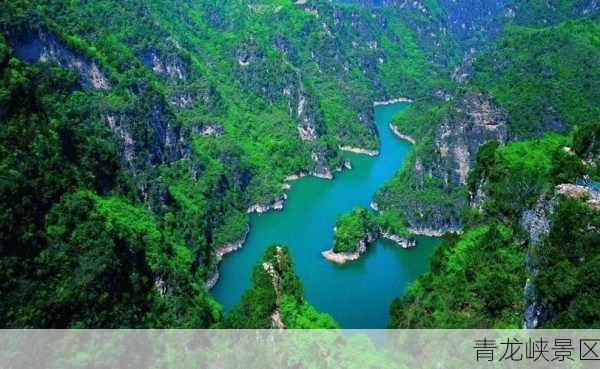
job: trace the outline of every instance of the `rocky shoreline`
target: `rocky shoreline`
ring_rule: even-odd
[[[359,252],[347,253],[337,253],[333,252],[333,248],[328,250],[324,251],[321,253],[324,258],[332,262],[334,262],[338,264],[343,264],[349,261],[357,260],[360,256],[361,255]]]
[[[416,228],[410,227],[408,230],[411,234],[423,236],[434,237],[442,237],[444,234],[449,233],[458,233],[458,234],[462,233],[462,229],[457,228],[453,228],[444,230],[422,227]]]
[[[291,187],[290,181],[291,182],[310,175],[317,178],[332,180],[334,179],[333,173],[342,171],[345,169],[350,170],[352,167],[350,160],[345,160],[340,166],[335,168],[334,170],[321,173],[314,171],[308,172],[301,172],[289,175],[285,178],[281,188],[288,191]],[[272,210],[279,211],[283,210],[285,201],[287,200],[287,194],[284,193],[276,200],[271,203],[259,203],[251,205],[246,211],[248,214],[253,213],[261,214]]]
[[[393,242],[397,245],[404,249],[416,247],[417,245],[416,240],[403,237],[391,233],[385,232],[381,232],[381,238],[383,238],[389,240]]]
[[[409,142],[414,145],[415,143],[416,145],[416,140],[412,137],[404,134],[400,132],[396,126],[391,123],[389,123],[389,127],[392,132],[399,138]]]
[[[347,146],[340,146],[339,149],[343,151],[350,152],[358,154],[362,154],[370,156],[376,156],[380,155],[378,150],[373,150],[362,148],[355,147],[346,145]]]
[[[373,106],[381,106],[404,102],[408,103],[412,103],[413,101],[412,99],[404,97],[399,97],[399,98],[382,101],[377,101],[373,102]]]
[[[215,270],[210,274],[205,282],[205,285],[208,290],[212,289],[216,284],[219,278],[219,271],[218,266],[221,261],[225,255],[241,249],[246,240],[250,230],[250,228],[247,224],[246,229],[241,238],[233,242],[222,245],[217,246],[215,251],[215,255],[216,263]]]
[[[365,253],[368,246],[374,242],[379,238],[383,238],[389,240],[404,249],[416,247],[417,245],[416,240],[407,238],[384,231],[380,229],[377,234],[373,234],[369,233],[365,238],[359,240],[357,246],[356,251],[352,252],[343,252],[337,253],[333,251],[333,248],[320,253],[327,260],[339,264],[343,264],[349,261],[353,261],[359,259],[361,255]]]
[[[261,214],[271,210],[279,211],[283,210],[285,200],[287,199],[287,194],[283,194],[280,198],[269,204],[260,203],[252,205],[247,209],[246,213],[256,213]]]

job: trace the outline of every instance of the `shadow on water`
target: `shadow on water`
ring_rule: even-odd
[[[347,157],[352,161],[353,169],[339,173],[333,181],[309,177],[293,182],[283,211],[250,216],[251,231],[246,242],[241,250],[226,256],[220,266],[220,280],[212,291],[216,299],[228,310],[236,304],[245,290],[249,287],[252,269],[261,258],[263,251],[271,244],[282,244],[288,246],[293,258],[295,270],[303,283],[307,300],[319,310],[331,314],[343,328],[384,328],[388,321],[388,308],[394,298],[403,294],[407,285],[421,274],[429,270],[429,260],[439,240],[434,238],[418,237],[418,248],[404,250],[387,241],[377,241],[359,260],[340,266],[326,261],[319,253],[331,247],[334,226],[337,216],[358,206],[368,207],[374,194],[402,165],[410,149],[410,144],[395,137],[388,127],[392,115],[405,108],[407,104],[395,104],[375,108],[375,118],[380,137],[380,156],[372,157],[347,153]]]

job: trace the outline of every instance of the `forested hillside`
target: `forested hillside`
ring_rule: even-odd
[[[597,328],[600,322],[598,289],[593,287],[599,283],[598,269],[600,237],[600,191],[598,187],[600,161],[597,140],[600,136],[600,124],[578,128],[573,137],[550,134],[541,139],[514,142],[502,147],[491,141],[480,149],[475,168],[470,175],[472,199],[471,206],[464,216],[465,227],[463,235],[447,235],[432,259],[432,271],[415,282],[404,298],[396,300],[391,307],[391,326],[397,328],[518,328],[522,326],[529,328]]]
[[[331,318],[316,313],[305,301],[284,248],[270,248],[264,262],[276,267],[287,289],[275,298],[264,286],[270,271],[256,269],[254,285],[234,312],[226,318],[205,285],[217,277],[218,252],[247,235],[248,213],[281,208],[286,195],[282,184],[287,177],[309,175],[330,179],[346,166],[340,149],[377,151],[379,143],[373,120],[373,102],[407,96],[416,102],[395,119],[394,128],[418,140],[408,164],[377,196],[383,228],[399,233],[437,233],[472,226],[460,213],[468,202],[469,186],[482,186],[484,179],[472,175],[479,146],[490,140],[505,143],[558,131],[564,138],[550,137],[548,145],[569,145],[569,130],[600,120],[597,1],[493,1],[477,7],[470,1],[343,1],[241,0],[59,1],[16,0],[4,3],[0,10],[0,270],[0,327],[245,327],[281,325],[298,328],[335,326]],[[598,156],[582,134],[574,142],[576,153],[594,163]],[[496,232],[513,243],[512,226],[479,225],[478,233]],[[558,305],[542,287],[538,296]],[[537,286],[548,286],[550,280],[534,280]],[[580,16],[587,20],[555,24]],[[396,326],[406,320],[394,312]],[[483,325],[497,321],[481,319]]]
[[[120,2],[103,0],[87,2],[15,1],[5,4],[0,12],[2,97],[2,270],[2,325],[7,326],[208,326],[220,313],[202,286],[216,271],[215,249],[240,238],[246,230],[247,211],[264,211],[283,198],[282,182],[288,174],[310,174],[326,178],[343,165],[338,146],[377,149],[377,137],[372,120],[372,102],[404,93],[413,96],[423,94],[438,80],[443,80],[442,69],[431,56],[434,44],[423,44],[405,22],[380,9],[371,11],[357,6],[336,6],[321,1],[299,4],[289,1]],[[80,273],[75,280],[68,277],[75,269]],[[407,19],[419,15],[411,11],[403,15]],[[102,255],[99,265],[91,264]]]
[[[432,272],[418,279],[404,298],[396,300],[391,307],[392,327],[431,328],[537,327],[578,328],[596,327],[600,321],[597,289],[583,287],[597,284],[597,247],[600,243],[600,198],[598,170],[600,166],[596,141],[600,137],[599,84],[600,48],[598,23],[594,20],[568,22],[542,30],[520,27],[508,27],[495,45],[475,60],[473,77],[456,90],[458,98],[437,105],[429,101],[417,103],[395,118],[396,128],[419,138],[412,163],[381,191],[378,197],[379,207],[407,213],[409,224],[417,232],[461,230],[461,234],[447,235],[432,260]]]
[[[597,38],[600,28],[596,20],[569,21],[557,26],[541,29],[509,26],[493,47],[476,59],[473,66],[473,76],[466,82],[457,86],[452,98],[447,101],[424,99],[416,102],[397,116],[393,122],[397,130],[416,139],[417,143],[411,158],[400,173],[378,193],[375,200],[380,208],[399,212],[406,217],[411,228],[416,232],[436,234],[461,228],[460,214],[467,202],[467,180],[480,146],[489,141],[497,141],[503,144],[509,141],[541,136],[546,132],[569,132],[572,128],[600,121],[600,111],[597,103],[600,99],[600,45]]]

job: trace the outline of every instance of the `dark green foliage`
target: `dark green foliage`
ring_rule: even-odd
[[[596,124],[585,125],[580,127],[575,131],[573,141],[573,148],[578,155],[585,158],[592,157],[597,157],[600,153],[600,123],[594,123]]]
[[[598,245],[600,245],[600,211],[590,207],[578,199],[562,197],[552,218],[552,228],[548,238],[538,250],[536,259],[540,273],[533,279],[542,303],[549,307],[554,316],[552,320],[545,324],[543,328],[598,328],[600,323],[600,294],[596,287],[600,281],[600,259],[598,255]]]
[[[510,229],[497,223],[486,226],[482,226],[468,230],[461,236],[447,236],[432,258],[432,272],[420,278],[409,289],[406,297],[394,301],[390,309],[391,319],[390,328],[460,328],[519,327],[521,322],[522,296],[522,283],[525,278],[525,268],[523,262],[526,250],[512,240],[513,234]]]
[[[467,187],[447,179],[455,172],[441,153],[441,146],[446,146],[452,152],[454,142],[437,142],[440,138],[436,134],[439,124],[445,120],[461,119],[463,97],[470,91],[480,91],[486,94],[508,114],[509,139],[539,138],[549,131],[568,132],[575,127],[581,127],[593,142],[592,128],[583,128],[600,121],[600,111],[596,102],[600,100],[598,88],[600,84],[600,45],[597,39],[598,23],[589,19],[567,22],[543,29],[511,26],[503,31],[501,37],[475,60],[471,79],[458,88],[451,88],[448,92],[455,98],[447,102],[437,97],[422,98],[395,116],[393,123],[401,132],[415,138],[417,143],[404,168],[379,190],[374,199],[381,208],[398,212],[414,227],[429,228],[458,228],[467,204]],[[554,155],[540,157],[527,153],[528,147],[522,147],[510,155],[523,156],[526,160],[514,161],[515,166],[494,166],[496,173],[486,173],[486,161],[495,160],[492,146],[479,148],[488,151],[480,157],[482,161],[469,176],[468,187],[473,190],[484,174],[497,182],[493,187],[496,209],[489,209],[505,213],[514,213],[533,201],[550,185],[580,177],[583,169],[573,156],[554,150],[555,146],[548,147]],[[574,16],[576,6],[569,2],[559,2],[557,20]],[[537,18],[533,15],[541,11],[540,6],[550,12],[541,2],[527,11],[517,24],[532,24]],[[593,164],[593,155],[586,158],[595,169],[586,169],[588,175],[598,178],[598,167]],[[586,146],[586,138],[580,135],[580,146]],[[540,166],[534,165],[538,158],[546,163]],[[546,182],[547,175],[555,178],[555,182]],[[550,168],[552,160],[563,163]]]
[[[597,122],[600,115],[600,109],[595,102],[600,101],[600,92],[594,86],[600,85],[600,44],[597,39],[600,26],[597,22],[587,20],[567,22],[552,28],[538,30],[525,28],[509,27],[497,42],[497,46],[484,53],[475,64],[476,71],[474,84],[490,92],[509,113],[510,117],[509,126],[517,137],[538,136],[549,130],[565,132],[575,125],[583,125]]]
[[[461,59],[463,50],[452,35],[438,33],[445,14],[437,1],[426,1],[427,12],[391,8],[371,10],[321,1],[303,7],[291,1],[220,1],[177,2],[168,0],[138,2],[98,1],[18,0],[3,3],[0,13],[0,214],[0,327],[206,327],[220,320],[220,311],[202,285],[215,267],[214,247],[239,239],[246,229],[248,205],[271,202],[282,194],[281,181],[286,175],[314,169],[313,153],[319,153],[331,169],[341,165],[340,144],[376,148],[378,140],[370,118],[372,100],[406,94],[418,101],[393,122],[402,131],[420,140],[409,162],[412,168],[419,156],[428,167],[436,164],[431,135],[438,120],[447,113],[451,102],[433,102],[425,96],[454,89],[446,77],[446,67]],[[493,198],[486,213],[513,217],[521,206],[529,205],[552,184],[575,179],[585,174],[598,179],[597,131],[584,126],[598,121],[598,39],[598,24],[583,20],[546,30],[511,28],[496,46],[476,63],[477,74],[471,85],[492,94],[510,113],[510,125],[518,137],[540,135],[548,129],[563,130],[580,124],[572,150],[587,163],[579,163],[574,155],[557,148],[564,143],[547,139],[548,149],[526,146],[504,150],[485,150],[474,178],[488,177]],[[379,194],[377,201],[386,209],[375,221],[365,209],[341,218],[334,250],[354,250],[359,239],[379,227],[402,235],[407,225],[401,211],[426,203],[416,218],[438,217],[443,223],[458,217],[456,207],[466,202],[466,189],[446,188],[441,178],[426,177],[419,183],[406,168]],[[275,307],[288,328],[331,327],[336,324],[303,301],[302,290],[286,254],[274,248],[265,256],[281,278],[278,288],[272,288],[273,278],[259,265],[253,276],[254,286],[223,325],[229,327],[268,327]],[[517,270],[511,258],[474,282],[469,291],[477,297],[475,326],[499,323],[514,300],[512,288],[497,295],[487,292],[496,280],[513,283],[500,273]],[[25,64],[15,58],[41,39],[77,62]],[[106,76],[110,89],[92,90],[80,65],[94,65]],[[486,226],[482,240],[502,249],[494,239],[506,239],[508,226]],[[319,135],[314,141],[302,141],[298,134],[298,124],[308,122]],[[525,24],[542,10],[541,3],[532,2],[531,12],[519,12],[517,23]],[[560,2],[558,9],[565,14],[575,9]],[[216,135],[200,134],[208,127],[216,127]],[[463,248],[486,246],[476,239]],[[434,270],[445,270],[441,257]],[[592,306],[580,299],[581,311]],[[442,316],[437,321],[450,325],[449,318]],[[455,304],[442,311],[454,312]]]
[[[385,211],[380,211],[375,214],[375,221],[379,232],[385,232],[402,237],[410,238],[410,233],[407,229],[408,225],[405,219],[397,211],[391,210],[383,210]]]
[[[481,181],[482,177],[486,177],[496,162],[496,151],[500,145],[497,141],[490,141],[479,148],[474,168],[469,172],[468,183],[470,191],[474,192]]]
[[[499,214],[513,218],[518,216],[525,207],[533,205],[544,191],[549,189],[552,184],[550,180],[552,172],[558,170],[553,167],[553,158],[560,149],[569,142],[563,137],[556,135],[549,135],[540,140],[516,142],[496,151],[494,165],[487,169],[486,183],[484,189],[491,199],[484,204],[486,211],[491,214]]]
[[[397,299],[390,308],[392,328],[458,328],[521,327],[524,304],[523,288],[528,277],[525,266],[528,253],[520,222],[523,210],[531,207],[542,197],[552,197],[554,185],[582,178],[593,166],[583,162],[582,158],[567,148],[570,144],[568,137],[550,134],[542,139],[511,143],[503,148],[492,142],[482,146],[470,178],[472,192],[482,185],[487,197],[481,210],[469,209],[464,234],[447,236],[432,258],[432,272],[416,280],[403,299]],[[542,327],[573,328],[587,328],[598,326],[598,294],[592,286],[597,285],[597,247],[600,243],[599,211],[583,202],[587,199],[560,198],[550,222],[551,226],[549,237],[533,249],[535,268],[540,272],[532,278],[541,303],[549,308],[554,317]]]
[[[588,163],[588,175],[597,181],[600,181],[600,123],[593,124],[580,127],[576,130],[573,136],[573,150]]]
[[[252,275],[252,287],[245,292],[240,303],[228,314],[224,321],[215,327],[220,328],[270,328],[274,327],[273,315],[276,311],[280,314],[281,320],[285,327],[290,329],[311,328],[336,328],[337,324],[329,315],[318,312],[304,300],[302,284],[293,270],[291,258],[286,248],[279,246],[271,246],[265,251],[262,261],[257,264]]]
[[[357,249],[360,242],[368,243],[368,240],[374,238],[377,231],[374,216],[367,210],[363,208],[356,208],[350,213],[343,214],[337,219],[334,237],[333,252],[339,253],[346,252],[355,252]]]
[[[550,175],[553,180],[553,184],[556,185],[563,183],[573,183],[584,176],[587,171],[586,164],[582,161],[581,157],[573,153],[567,146],[563,148],[555,151],[552,156],[552,169]]]
[[[0,182],[0,249],[3,274],[0,280],[0,288],[3,298],[0,307],[0,325],[4,327],[204,327],[219,318],[219,310],[202,286],[201,269],[194,268],[192,255],[169,231],[160,229],[156,221],[143,208],[107,194],[121,192],[133,198],[129,182],[120,168],[115,137],[105,125],[87,114],[84,107],[85,95],[81,92],[73,92],[76,83],[73,75],[56,67],[26,66],[11,56],[1,42],[2,116],[3,126],[0,132],[0,166],[3,172]]]

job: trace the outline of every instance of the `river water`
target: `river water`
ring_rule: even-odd
[[[238,303],[243,292],[249,287],[251,271],[261,258],[263,252],[269,245],[276,244],[286,245],[289,249],[294,263],[294,269],[303,283],[307,301],[320,311],[330,313],[343,328],[385,328],[389,319],[388,309],[393,299],[402,295],[410,282],[429,269],[429,260],[439,240],[435,238],[417,237],[418,247],[410,249],[403,249],[386,240],[380,240],[373,244],[359,260],[340,265],[329,262],[321,256],[321,252],[331,247],[335,222],[338,215],[359,206],[368,207],[375,192],[401,167],[412,145],[396,137],[387,126],[395,113],[405,108],[405,103],[375,107],[375,119],[380,138],[380,155],[376,157],[349,153],[344,154],[352,161],[352,169],[337,173],[334,181],[305,177],[293,182],[283,211],[250,216],[251,229],[246,242],[241,250],[225,256],[220,266],[220,279],[212,291],[216,299],[228,310]]]

